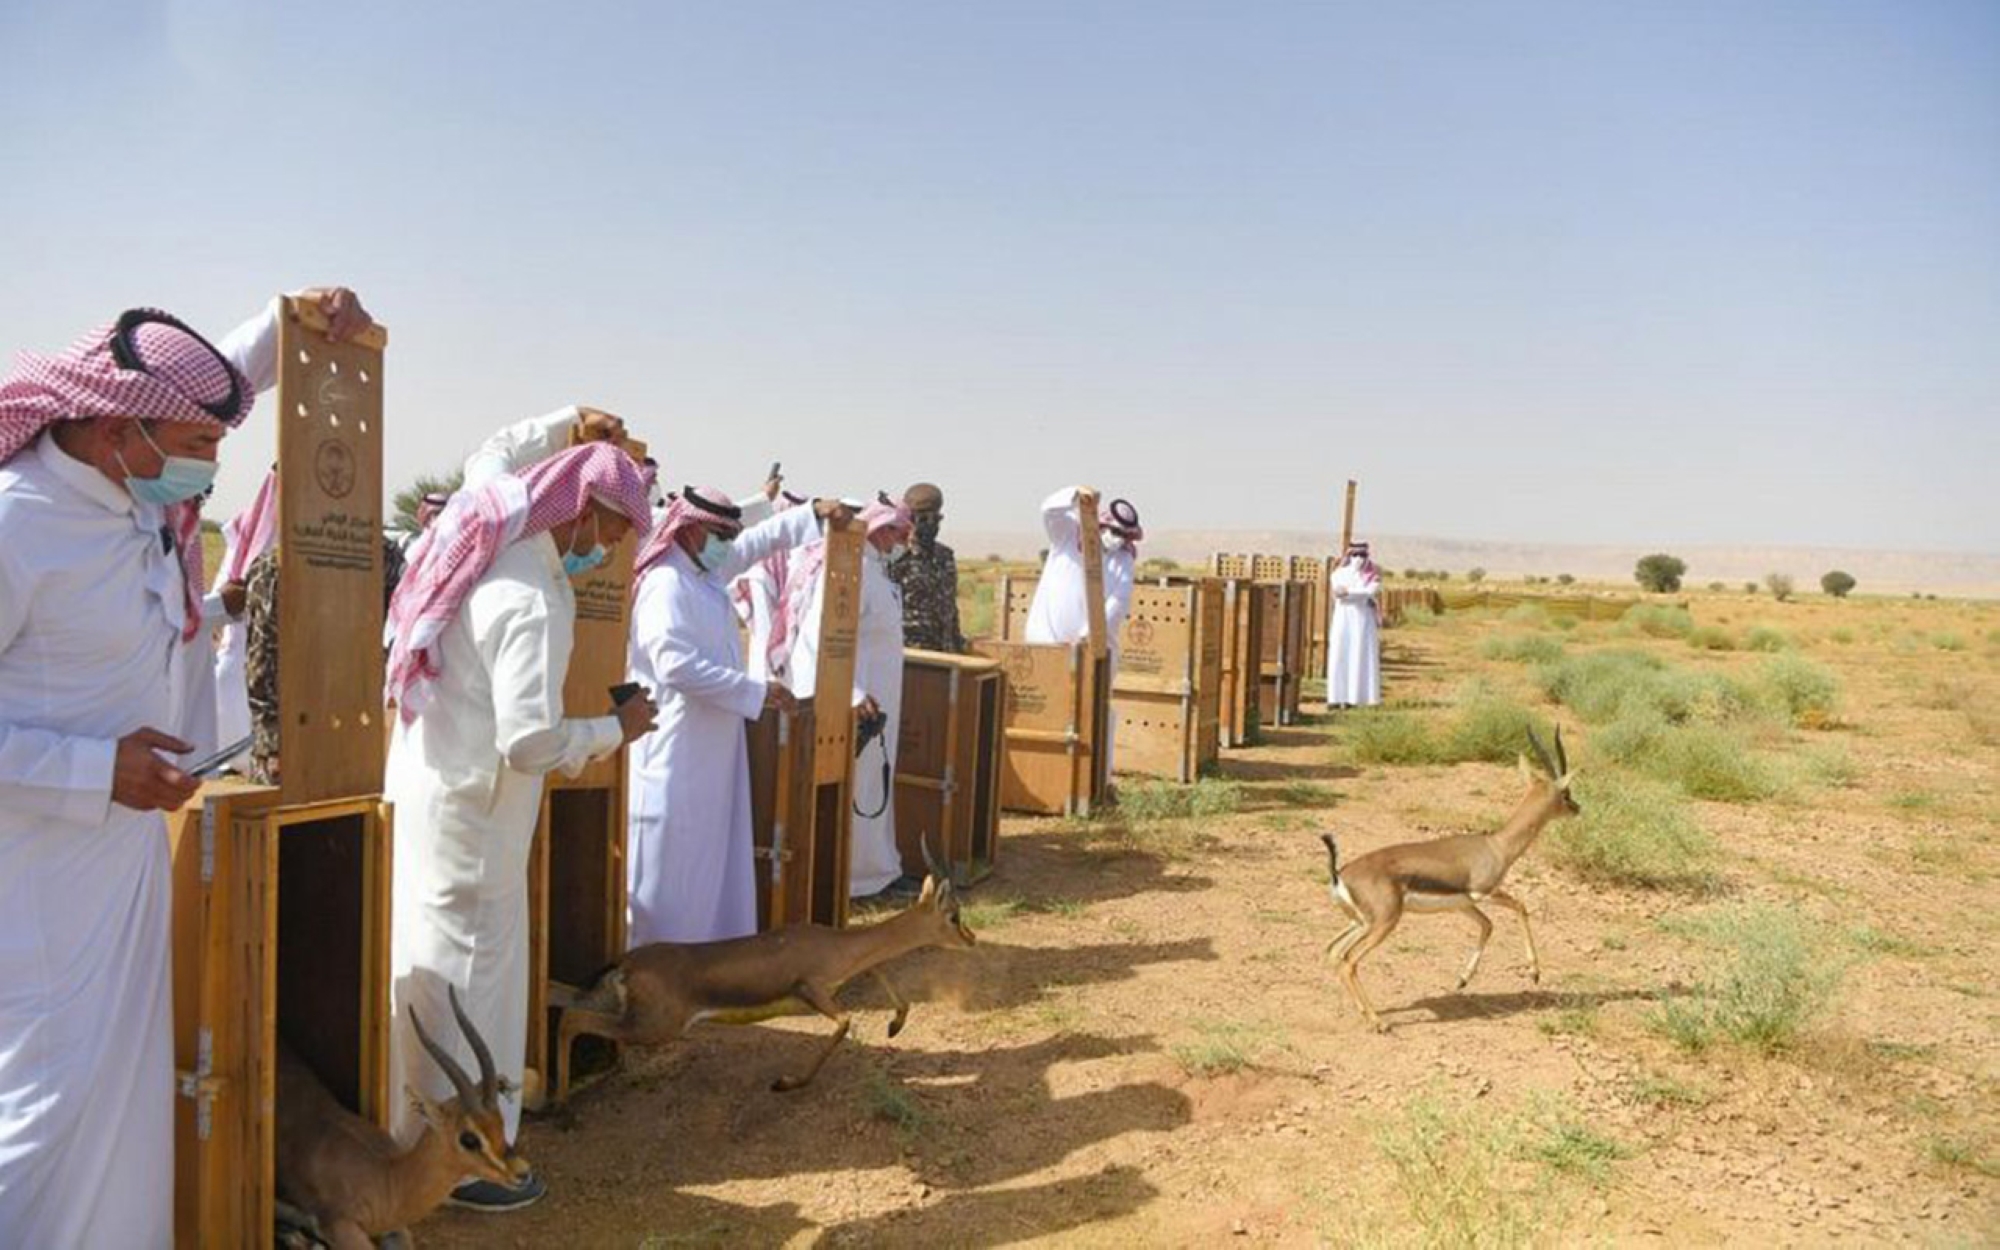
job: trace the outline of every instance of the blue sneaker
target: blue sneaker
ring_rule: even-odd
[[[517,1185],[510,1187],[486,1180],[469,1181],[460,1185],[452,1191],[448,1202],[455,1207],[486,1213],[502,1213],[523,1209],[542,1199],[546,1193],[546,1186],[538,1176],[532,1172]]]

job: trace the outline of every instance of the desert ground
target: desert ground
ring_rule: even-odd
[[[887,1003],[865,982],[849,991],[856,1031],[807,1090],[769,1092],[825,1035],[821,1020],[698,1029],[681,1046],[635,1052],[556,1119],[531,1120],[522,1145],[552,1188],[545,1203],[509,1217],[441,1213],[416,1230],[430,1246],[1076,1245],[1993,1244],[2000,1227],[2000,604],[1700,593],[1611,622],[1571,622],[1534,609],[1421,616],[1385,634],[1389,705],[1270,729],[1192,788],[1121,778],[1121,806],[1089,821],[1008,818],[997,871],[965,896],[976,950],[919,952],[893,969],[916,1008],[900,1038],[886,1040]],[[1399,840],[1497,828],[1524,790],[1515,762],[1526,724],[1564,726],[1583,816],[1550,827],[1509,878],[1532,912],[1543,977],[1531,983],[1518,919],[1499,908],[1484,966],[1464,993],[1453,989],[1474,935],[1459,916],[1413,916],[1362,968],[1390,1029],[1373,1033],[1350,1005],[1321,953],[1335,931],[1321,831],[1334,831],[1347,858]]]

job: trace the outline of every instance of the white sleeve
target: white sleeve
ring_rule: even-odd
[[[249,381],[254,392],[260,394],[272,388],[277,380],[277,353],[280,300],[274,297],[262,312],[253,316],[238,326],[216,344],[217,350],[241,371]]]
[[[656,576],[647,578],[635,607],[635,631],[649,651],[653,668],[663,685],[692,701],[709,704],[748,720],[760,716],[766,694],[766,684],[741,668],[706,657],[684,633],[674,628],[674,621],[689,619],[689,613],[674,610],[670,578]]]
[[[710,571],[712,576],[726,583],[754,567],[767,556],[801,546],[812,541],[820,532],[819,520],[810,506],[802,505],[767,519],[745,530],[731,543],[720,568]]]
[[[737,497],[747,502],[740,503],[741,513],[741,523],[746,529],[759,524],[774,514],[776,507],[775,500],[765,497],[764,488],[760,485],[756,490]]]
[[[466,461],[464,467],[464,486],[470,488],[484,485],[505,474],[517,473],[568,447],[568,432],[580,419],[579,410],[573,405],[548,414],[518,422],[489,437]]]
[[[502,611],[491,626],[492,638],[482,649],[490,649],[496,734],[494,746],[513,771],[536,776],[559,770],[572,776],[592,760],[616,751],[624,736],[617,717],[565,718],[561,688],[567,663],[557,666],[547,612],[538,606],[519,602]]]
[[[1066,487],[1051,495],[1042,504],[1043,523],[1052,551],[1070,548],[1080,549],[1080,520],[1075,507],[1077,487]]]
[[[224,605],[220,592],[212,592],[205,595],[202,600],[201,625],[209,628],[240,619],[231,616]]]
[[[57,731],[14,724],[7,711],[0,711],[0,801],[12,812],[83,825],[101,825],[109,813],[117,747],[116,740],[63,734]],[[31,578],[14,566],[0,549],[0,654],[11,646],[24,625],[34,589]]]

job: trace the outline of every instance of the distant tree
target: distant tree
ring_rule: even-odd
[[[1766,574],[1764,581],[1774,598],[1780,602],[1788,601],[1794,591],[1794,580],[1789,574],[1774,572]]]
[[[1484,580],[1486,576],[1486,570],[1482,567],[1475,566],[1467,571],[1466,577],[1469,582],[1478,583]]]
[[[1561,573],[1557,575],[1556,580],[1559,584],[1566,586],[1573,584],[1576,579],[1571,573]]]
[[[448,494],[454,493],[461,488],[463,481],[463,470],[456,470],[446,476],[420,475],[413,484],[396,492],[392,500],[393,512],[391,528],[414,534],[419,528],[417,512],[424,495],[433,492]]]
[[[1686,562],[1677,557],[1663,553],[1654,553],[1641,558],[1635,568],[1635,578],[1644,589],[1653,593],[1672,593],[1681,590],[1681,580],[1687,569]]]
[[[1451,576],[1448,571],[1438,570],[1433,572],[1433,577],[1440,582],[1449,581]]]
[[[1852,575],[1840,570],[1834,570],[1824,574],[1820,580],[1823,591],[1828,595],[1835,598],[1844,598],[1857,586],[1857,581]]]
[[[1752,595],[1757,594],[1760,588],[1758,583],[1754,581],[1745,581],[1744,588],[1746,593]]]
[[[993,564],[999,564],[1003,562],[1003,557],[997,553],[989,553],[984,558],[985,562]]]
[[[1414,568],[1407,568],[1403,570],[1403,577],[1412,580],[1420,580],[1423,576],[1422,571]]]
[[[1719,581],[1713,581],[1708,584],[1708,590],[1712,592],[1719,593],[1723,592],[1727,589],[1727,585],[1723,582]]]

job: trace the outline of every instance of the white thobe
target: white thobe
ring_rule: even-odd
[[[1330,590],[1347,592],[1334,598],[1328,653],[1327,704],[1370,706],[1381,703],[1379,628],[1376,599],[1380,582],[1365,580],[1357,566],[1350,564],[1337,568],[1330,578]]]
[[[580,409],[572,405],[551,413],[517,422],[488,437],[463,465],[463,489],[484,486],[503,474],[517,474],[522,470],[567,449],[572,445],[574,429],[581,419]]]
[[[227,552],[204,601],[202,627],[189,643],[191,653],[184,670],[188,686],[183,700],[184,718],[175,733],[193,746],[192,758],[204,758],[225,744],[237,741],[251,734],[245,669],[247,626],[226,613],[220,594],[229,560]],[[276,383],[280,301],[276,299],[216,343],[217,349],[240,370],[258,394],[270,389]],[[218,650],[212,631],[222,626],[222,644]]]
[[[162,546],[162,512],[66,454],[46,434],[0,469],[0,1245],[153,1247],[172,1243],[173,1075],[170,980],[170,868],[163,818],[117,806],[109,799],[118,738],[145,726],[186,737],[206,655],[181,644],[186,579],[179,558]],[[218,344],[261,392],[275,377],[276,302]]]
[[[757,931],[750,782],[746,749],[746,723],[762,715],[767,681],[746,671],[727,587],[730,579],[769,555],[811,541],[818,531],[811,509],[796,509],[742,531],[717,569],[704,571],[677,545],[641,579],[634,603],[628,677],[652,690],[659,710],[656,729],[633,744],[628,777],[628,943],[712,941],[748,935]]]
[[[47,434],[0,469],[0,1242],[10,1246],[169,1246],[172,1238],[173,1156],[169,852],[161,815],[131,811],[110,801],[117,739],[145,726],[171,731],[182,719],[185,595],[180,561],[162,548],[160,512],[63,452]]]
[[[1063,488],[1052,495],[1041,505],[1045,531],[1049,543],[1047,557],[1029,611],[1023,638],[1029,643],[1064,644],[1086,641],[1089,628],[1079,517],[1075,503],[1076,488]],[[1136,573],[1136,552],[1129,546],[1105,553],[1103,564],[1108,662],[1106,682],[1115,685],[1122,628],[1129,613]],[[1106,771],[1110,772],[1114,752],[1116,716],[1110,717],[1105,745]]]
[[[903,676],[902,596],[900,588],[888,574],[885,556],[870,544],[863,549],[860,609],[855,658],[854,702],[872,696],[887,718],[879,743],[871,743],[854,762],[851,805],[854,810],[850,843],[849,897],[864,897],[878,893],[903,874],[895,835],[894,782]],[[789,657],[789,686],[803,698],[814,694],[817,675],[817,651],[824,598],[817,588]],[[883,761],[887,756],[888,790],[883,786]]]
[[[554,542],[546,533],[519,540],[502,551],[439,638],[441,671],[433,706],[411,726],[397,721],[389,753],[385,791],[395,808],[391,957],[395,1019],[391,1032],[392,1089],[415,1088],[441,1100],[453,1092],[443,1074],[418,1046],[406,1018],[413,1006],[428,1023],[451,1019],[446,987],[456,985],[468,1014],[492,1050],[498,1074],[518,1085],[523,1073],[529,982],[527,866],[547,772],[574,773],[618,748],[623,736],[616,717],[566,718],[561,696],[573,641],[575,600]],[[392,1098],[392,1132],[408,1143],[421,1126],[405,1097]],[[433,1036],[476,1072],[470,1050],[448,1025],[429,1023]],[[518,1094],[501,1099],[506,1131],[512,1140],[520,1118]]]

